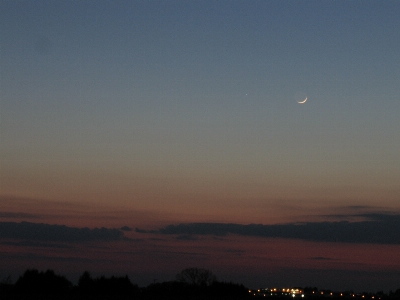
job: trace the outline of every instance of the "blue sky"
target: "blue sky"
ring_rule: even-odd
[[[24,173],[24,169],[46,167],[45,177],[52,176],[49,170],[64,172],[65,168],[80,168],[84,165],[93,172],[114,170],[127,176],[183,177],[200,175],[202,179],[236,173],[236,181],[249,182],[248,176],[257,177],[270,184],[292,185],[301,178],[320,188],[328,188],[331,182],[341,190],[344,180],[357,188],[366,188],[375,182],[395,190],[398,176],[399,158],[399,76],[397,3],[393,0],[383,3],[369,2],[267,1],[243,2],[205,1],[163,3],[149,1],[119,2],[115,3],[87,1],[79,4],[72,2],[16,2],[2,1],[2,159],[5,170]],[[309,99],[306,105],[297,105],[305,96]]]

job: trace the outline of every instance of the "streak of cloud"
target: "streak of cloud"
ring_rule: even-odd
[[[248,224],[248,225],[228,223],[189,223],[174,225],[169,225],[158,230],[157,233],[165,234],[188,235],[207,235],[224,236],[231,234],[246,236],[299,239],[312,241],[327,242],[358,243],[381,244],[400,244],[400,236],[395,228],[400,228],[400,214],[365,213],[357,216],[366,220],[359,222],[340,221],[338,222],[317,222],[295,223],[271,225],[255,224]],[[137,230],[137,232],[144,232],[144,230]]]
[[[41,241],[74,242],[91,241],[95,240],[112,241],[125,239],[122,231],[118,229],[98,228],[91,229],[86,227],[82,228],[69,227],[64,225],[53,225],[40,223],[20,222],[22,223],[8,222],[0,222],[0,239],[19,239]]]
[[[0,218],[4,218],[17,219],[21,218],[30,219],[39,219],[43,217],[40,215],[28,213],[16,212],[0,212]]]

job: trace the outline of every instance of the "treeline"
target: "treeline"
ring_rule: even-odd
[[[147,287],[141,288],[131,282],[128,276],[120,277],[107,277],[103,276],[94,278],[86,271],[80,277],[77,285],[73,285],[66,277],[56,274],[53,270],[39,271],[35,269],[26,271],[14,284],[8,279],[3,280],[0,284],[0,300],[34,300],[39,299],[48,300],[52,299],[67,300],[101,300],[105,299],[122,300],[128,299],[133,300],[148,300],[153,299],[178,300],[183,299],[187,300],[216,299],[247,299],[254,298],[249,295],[248,290],[242,285],[231,283],[217,281],[215,277],[210,271],[196,268],[186,269],[177,275],[177,279],[173,281],[151,284]]]

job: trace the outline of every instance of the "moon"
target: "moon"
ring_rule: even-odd
[[[297,103],[302,104],[303,104],[307,101],[307,97],[302,101]]]

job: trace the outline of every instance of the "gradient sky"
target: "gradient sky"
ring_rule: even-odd
[[[269,224],[312,221],[319,222],[335,216],[340,220],[362,217],[366,213],[400,214],[400,204],[400,5],[398,1],[43,1],[4,1],[0,2],[0,68],[1,76],[0,139],[0,221],[26,221],[82,227],[136,227],[155,230],[169,224],[192,222],[254,223]],[[12,244],[13,250],[0,250],[0,255],[33,251],[31,247]],[[326,266],[324,259],[316,259],[320,269],[336,272],[348,263]],[[399,276],[400,264],[397,259],[394,263],[394,276]],[[320,279],[316,273],[305,271],[305,277]],[[330,247],[320,241],[321,254]],[[399,253],[400,249],[396,244],[388,253]],[[291,243],[296,241],[284,238],[279,244]],[[394,256],[388,254],[386,263],[393,262]],[[196,264],[197,260],[187,259],[185,263]],[[171,267],[174,263],[166,258],[165,264]],[[204,264],[213,271],[213,262]],[[306,104],[296,103],[308,97]],[[28,260],[21,268],[30,267]],[[353,272],[366,269],[354,267]],[[342,260],[347,261],[343,250]]]

